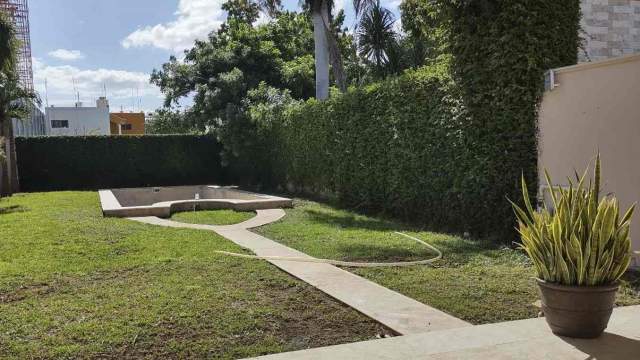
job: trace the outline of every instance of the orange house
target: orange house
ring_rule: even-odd
[[[137,113],[130,113],[121,112],[117,113],[110,113],[110,131],[111,135],[143,135],[145,132],[145,115],[143,112]]]

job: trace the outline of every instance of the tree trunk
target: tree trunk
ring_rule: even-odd
[[[7,163],[8,165],[8,142],[6,138],[6,121],[2,121],[0,118],[0,135],[5,141],[3,142],[4,144],[5,161],[0,162],[0,197],[10,195],[9,180],[10,182]]]
[[[342,54],[338,45],[336,36],[330,28],[330,24],[325,23],[325,28],[327,37],[327,41],[329,50],[330,59],[332,70],[337,85],[341,92],[345,93],[347,90],[346,80],[346,76],[343,65],[342,58]]]
[[[8,132],[6,138],[6,142],[8,143],[7,150],[7,155],[9,174],[10,178],[9,185],[9,190],[12,195],[20,191],[18,171],[17,160],[17,155],[15,138],[14,133],[13,120],[8,120],[9,126]]]
[[[328,23],[329,12],[328,8],[328,4],[326,0],[322,0],[318,1],[315,1],[312,11],[312,16],[314,31],[315,57],[316,83],[316,98],[323,101],[329,97],[329,47],[327,39],[327,29],[324,23]]]

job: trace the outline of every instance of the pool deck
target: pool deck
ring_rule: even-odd
[[[599,359],[614,360],[640,359],[640,306],[615,308],[607,331],[600,337],[593,340],[564,338],[552,334],[543,318],[532,319],[468,327],[375,340],[264,356],[255,359],[268,360],[330,360],[339,359],[362,360],[449,359],[481,359],[485,360],[514,359]]]
[[[173,212],[189,210],[196,207],[201,210],[210,209],[231,209],[239,211],[280,208],[287,208],[292,206],[292,200],[276,196],[254,193],[238,189],[232,186],[227,187],[212,185],[196,185],[192,186],[180,186],[110,189],[98,190],[103,215],[107,217],[143,217],[148,216],[169,217]],[[216,194],[207,194],[212,192]]]

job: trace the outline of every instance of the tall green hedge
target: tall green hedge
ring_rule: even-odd
[[[485,159],[479,158],[480,148],[485,146],[500,148],[506,145],[527,150],[529,142],[519,139],[505,139],[502,143],[486,144],[472,122],[452,80],[437,68],[427,68],[338,96],[323,102],[312,101],[290,107],[283,115],[280,138],[282,142],[280,162],[276,167],[285,167],[283,182],[304,193],[334,193],[343,205],[367,211],[382,212],[419,222],[429,228],[459,232],[468,231],[481,236],[496,235],[496,226],[502,226],[501,210],[508,207],[504,188],[482,186],[488,176]],[[528,162],[502,175],[515,178],[524,170],[536,164]],[[494,210],[487,203],[487,193],[503,193],[502,203],[493,203]]]
[[[543,94],[544,72],[549,69],[576,63],[581,40],[579,34],[581,13],[579,0],[435,0],[439,9],[430,9],[441,15],[436,23],[445,35],[446,44],[442,47],[450,56],[452,76],[461,92],[461,99],[484,145],[477,148],[476,156],[482,159],[484,175],[478,179],[477,186],[485,189],[483,212],[502,218],[502,223],[494,223],[496,229],[510,229],[513,225],[511,210],[504,202],[505,195],[517,200],[520,186],[518,170],[522,172],[530,184],[537,184],[537,129],[538,107]],[[537,186],[530,186],[534,197]]]
[[[580,1],[534,0],[448,0],[416,1],[412,12],[417,18],[426,19],[415,26],[425,26],[425,33],[437,34],[439,56],[433,66],[319,102],[313,101],[293,105],[281,113],[280,126],[272,118],[266,126],[279,130],[279,154],[271,159],[281,176],[281,183],[305,192],[332,192],[346,206],[388,213],[417,221],[431,228],[461,232],[508,241],[514,238],[514,219],[507,198],[520,199],[519,180],[523,174],[535,193],[537,178],[537,113],[543,90],[544,71],[550,68],[576,63],[579,44]]]
[[[221,148],[215,137],[209,136],[179,135],[150,136],[109,136],[17,138],[18,163],[21,187],[23,191],[73,190],[166,185],[219,184],[225,182],[225,176],[220,164],[220,154]]]

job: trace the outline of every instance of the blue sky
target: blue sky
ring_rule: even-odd
[[[149,74],[154,68],[158,68],[173,54],[178,56],[198,38],[203,38],[223,22],[227,15],[219,8],[225,0],[29,0],[32,49],[34,61],[34,79],[36,88],[50,105],[62,106],[74,104],[74,89],[80,92],[81,101],[88,105],[93,104],[96,98],[103,94],[105,85],[112,110],[139,111],[151,111],[162,105],[162,97],[158,89],[148,83]],[[337,6],[344,6],[347,14],[347,26],[353,24],[350,0],[336,0]],[[397,13],[398,0],[383,0],[383,4]],[[298,0],[283,0],[285,8],[298,9]],[[45,78],[48,90],[45,95]]]

